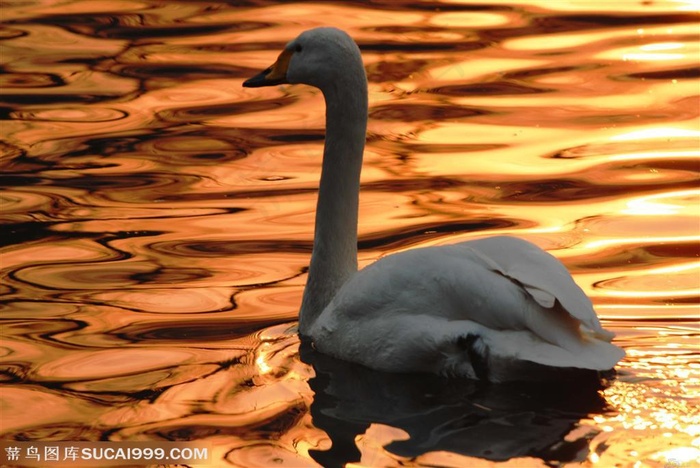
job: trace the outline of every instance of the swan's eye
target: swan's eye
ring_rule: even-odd
[[[299,44],[298,43],[295,47],[295,52],[300,53],[298,52],[302,52],[302,46]]]

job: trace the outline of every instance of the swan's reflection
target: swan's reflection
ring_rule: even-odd
[[[409,458],[433,451],[445,451],[496,461],[525,456],[535,457],[552,462],[580,461],[586,457],[590,433],[584,433],[574,440],[564,440],[582,417],[604,411],[606,404],[599,392],[600,382],[596,379],[568,384],[494,384],[465,380],[448,380],[429,375],[406,375],[381,373],[350,363],[337,360],[314,351],[308,343],[301,344],[301,359],[313,366],[317,376],[309,381],[315,396],[311,409],[314,425],[328,433],[333,445],[328,451],[312,451],[311,456],[325,468],[360,461],[361,455],[354,438],[364,433],[372,423],[380,423],[404,430],[411,437],[407,440],[395,441],[384,447],[390,453]]]

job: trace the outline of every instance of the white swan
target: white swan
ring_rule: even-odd
[[[529,242],[505,235],[444,246],[414,249],[385,257],[359,272],[357,266],[358,193],[367,122],[367,80],[358,46],[346,33],[334,28],[320,28],[306,31],[288,44],[273,66],[243,83],[246,88],[299,82],[320,88],[326,100],[326,135],[316,217],[313,251],[299,318],[299,334],[312,340],[317,350],[340,359],[357,362],[374,369],[393,372],[429,372],[495,381],[556,378],[557,368],[608,371],[624,356],[624,351],[610,342],[614,334],[602,328],[589,300],[557,259]]]

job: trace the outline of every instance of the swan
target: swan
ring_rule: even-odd
[[[321,90],[326,104],[326,134],[316,213],[313,249],[297,325],[301,339],[310,340],[319,352],[381,371],[401,373],[431,373],[497,382],[517,380],[556,379],[559,371],[609,372],[626,353],[611,343],[614,333],[603,329],[590,301],[557,258],[524,240],[506,235],[441,246],[419,248],[388,255],[358,272],[357,251],[358,200],[368,115],[368,95],[367,80],[359,48],[348,34],[336,28],[317,28],[306,31],[287,44],[274,64],[242,84],[249,88],[287,84],[308,84]]]

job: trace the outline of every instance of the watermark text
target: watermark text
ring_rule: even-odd
[[[86,441],[58,442],[50,442],[0,441],[0,465],[55,467],[75,467],[133,465],[145,465],[162,463],[208,465],[211,457],[211,448],[208,444],[200,442],[174,442],[160,441],[138,442],[90,442]]]

